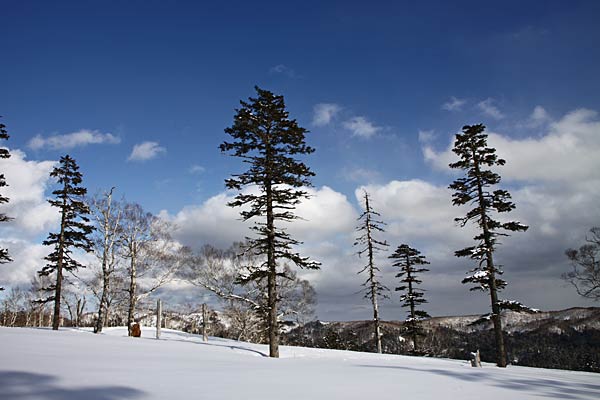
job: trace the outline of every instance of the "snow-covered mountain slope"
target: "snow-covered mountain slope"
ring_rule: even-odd
[[[560,330],[568,327],[579,331],[587,329],[591,329],[600,330],[600,308],[596,307],[588,308],[573,308],[557,311],[546,311],[534,313],[522,313],[511,311],[503,311],[502,316],[503,328],[507,333],[520,332],[525,332],[540,329],[546,329],[552,332],[559,333]],[[436,317],[423,321],[423,327],[430,328],[437,326],[441,326],[465,332],[492,329],[492,321],[487,321],[482,323],[472,324],[482,317],[478,315],[465,316]]]
[[[290,347],[282,347],[280,360],[265,357],[266,346],[213,338],[204,344],[199,336],[164,329],[160,340],[153,339],[154,331],[149,328],[143,329],[143,338],[128,338],[124,328],[113,328],[98,336],[87,331],[16,328],[0,328],[0,399],[29,400],[47,400],[186,399],[287,399],[392,399],[509,399],[600,399],[600,374],[519,367],[501,369],[489,364],[480,369],[470,367],[467,362],[462,361]]]

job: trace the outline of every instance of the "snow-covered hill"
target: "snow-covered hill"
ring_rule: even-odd
[[[571,328],[578,331],[587,329],[592,330],[600,330],[600,308],[596,307],[582,308],[577,307],[558,311],[545,311],[534,313],[522,313],[511,311],[503,311],[502,316],[503,328],[508,333],[532,331],[538,329],[545,329],[551,332],[560,333],[560,331],[566,328]],[[487,321],[480,323],[472,324],[481,319],[481,315],[472,315],[468,316],[460,316],[436,317],[423,321],[423,326],[427,328],[441,326],[464,332],[468,332],[492,329],[492,321]]]
[[[498,368],[489,364],[480,369],[470,367],[466,361],[424,358],[290,347],[281,347],[281,360],[265,357],[266,346],[213,338],[204,344],[199,336],[164,329],[161,340],[154,339],[152,328],[143,329],[143,338],[128,338],[124,328],[111,328],[101,335],[95,335],[87,331],[16,328],[0,328],[0,399],[29,400],[47,400],[186,399],[287,399],[394,399],[516,399],[600,399],[600,374],[538,369],[522,367]]]

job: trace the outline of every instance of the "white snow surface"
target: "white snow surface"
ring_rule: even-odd
[[[154,328],[142,328],[142,338],[126,337],[126,328],[110,328],[98,336],[86,330],[63,329],[0,328],[0,399],[39,400],[195,399],[325,400],[340,399],[462,399],[486,400],[525,399],[600,399],[600,374],[519,367],[498,368],[485,362],[483,368],[474,368],[466,361],[290,347],[281,347],[281,359],[266,358],[267,346],[239,342],[211,337],[205,344],[199,336],[163,329],[161,339],[154,339]]]

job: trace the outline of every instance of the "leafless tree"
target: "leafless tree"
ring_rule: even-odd
[[[94,253],[100,264],[99,269],[94,275],[90,287],[98,299],[98,313],[94,329],[94,333],[101,333],[109,310],[111,291],[111,278],[118,264],[119,258],[117,257],[120,243],[119,239],[119,235],[121,231],[121,219],[123,211],[120,203],[113,201],[114,186],[107,192],[96,196],[89,200],[92,217],[96,227],[95,233],[92,239]]]
[[[565,253],[573,265],[570,272],[563,274],[563,278],[572,284],[579,295],[596,301],[600,301],[600,227],[594,227],[590,229],[590,235],[586,237],[586,244],[582,245],[578,250],[569,248]]]
[[[188,250],[188,261],[183,275],[187,281],[216,295],[223,303],[224,315],[230,325],[230,333],[239,340],[258,342],[265,342],[269,338],[268,324],[269,318],[267,293],[266,286],[269,282],[265,279],[242,283],[239,277],[250,272],[262,263],[259,257],[240,252],[244,245],[237,243],[227,250],[217,249],[209,245],[204,246],[199,253],[195,254]],[[299,322],[304,322],[313,315],[316,302],[316,293],[308,281],[302,279],[288,266],[284,264],[281,275],[277,277],[278,297],[278,321],[291,318]]]
[[[122,223],[122,229],[120,235],[122,243],[122,254],[128,265],[126,272],[128,283],[126,290],[128,296],[127,307],[127,323],[129,335],[134,321],[136,306],[140,300],[148,296],[173,278],[175,272],[181,264],[176,254],[178,250],[171,238],[169,233],[172,228],[168,223],[143,210],[139,204],[127,203],[123,206]]]

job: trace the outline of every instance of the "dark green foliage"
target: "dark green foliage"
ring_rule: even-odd
[[[297,124],[296,120],[290,119],[282,96],[278,96],[268,91],[256,87],[257,98],[249,98],[248,102],[240,101],[241,106],[236,112],[233,125],[224,131],[232,137],[232,142],[225,142],[220,145],[221,151],[240,158],[249,165],[249,170],[226,180],[227,188],[239,191],[234,201],[227,204],[232,207],[248,206],[250,208],[240,213],[244,220],[259,219],[251,229],[256,233],[257,238],[249,238],[246,250],[255,255],[263,256],[265,261],[257,268],[250,269],[239,281],[244,282],[266,279],[268,288],[269,328],[270,356],[278,358],[277,289],[276,276],[283,276],[283,272],[278,270],[279,260],[288,260],[301,268],[318,269],[320,264],[294,251],[293,247],[301,243],[291,237],[280,224],[298,219],[293,210],[308,193],[300,188],[312,185],[309,178],[315,175],[305,164],[295,157],[315,152],[312,148],[305,143],[305,135],[308,131]],[[258,187],[258,193],[242,190],[247,187]]]
[[[55,198],[47,201],[53,206],[58,208],[61,216],[60,232],[54,233],[49,233],[48,238],[42,243],[47,246],[54,246],[54,250],[44,259],[49,262],[37,273],[41,276],[48,276],[56,273],[56,282],[42,290],[55,293],[42,301],[46,302],[54,301],[53,329],[58,329],[60,320],[60,312],[61,290],[65,271],[72,272],[84,266],[72,257],[72,250],[77,249],[87,252],[92,251],[92,244],[88,236],[94,229],[89,223],[87,216],[90,211],[84,199],[87,190],[81,186],[82,176],[74,159],[67,155],[60,159],[60,165],[51,172],[50,176],[56,178],[60,188],[52,192]]]
[[[492,213],[502,213],[509,212],[515,208],[508,190],[490,190],[501,181],[500,175],[486,168],[505,165],[505,161],[497,157],[495,148],[487,147],[487,135],[484,131],[486,126],[479,124],[471,126],[463,126],[463,134],[457,134],[453,152],[459,156],[460,160],[449,165],[451,168],[464,170],[467,176],[456,180],[448,187],[455,191],[452,196],[454,205],[467,205],[471,207],[464,217],[454,219],[463,227],[469,222],[474,223],[481,232],[473,238],[477,244],[454,252],[457,257],[468,257],[476,261],[477,265],[462,282],[476,285],[471,290],[489,291],[492,311],[491,317],[494,323],[497,349],[497,364],[502,367],[506,366],[506,352],[504,348],[500,312],[504,305],[512,309],[528,310],[519,303],[498,300],[498,292],[506,286],[506,282],[497,277],[503,273],[494,263],[493,256],[499,236],[507,236],[507,234],[499,231],[526,231],[528,227],[518,222],[500,222],[492,217]]]
[[[577,291],[577,293],[583,297],[598,301],[600,300],[600,227],[594,227],[589,230],[591,235],[586,237],[586,244],[582,245],[579,249],[568,249],[565,253],[572,264],[572,269],[570,272],[563,274],[563,278],[572,284]]]
[[[401,244],[389,258],[395,260],[392,265],[401,269],[397,276],[402,284],[394,290],[404,292],[401,296],[402,307],[409,307],[408,313],[409,317],[405,323],[406,332],[412,337],[415,352],[419,352],[418,343],[418,337],[425,335],[421,327],[420,320],[431,316],[426,312],[416,308],[421,304],[428,303],[424,296],[424,291],[416,286],[422,282],[416,275],[429,270],[421,266],[429,264],[425,257],[417,250],[405,244]]]
[[[0,264],[7,263],[13,261],[9,254],[8,249],[4,249],[0,248]],[[0,140],[8,140],[9,136],[4,124],[0,123]],[[11,156],[9,150],[6,148],[0,147],[0,159],[6,159]],[[0,188],[8,186],[5,179],[4,174],[0,174]],[[6,222],[12,219],[3,213],[0,213],[0,222]],[[0,205],[8,202],[10,199],[0,194]],[[0,286],[0,291],[5,289]]]

